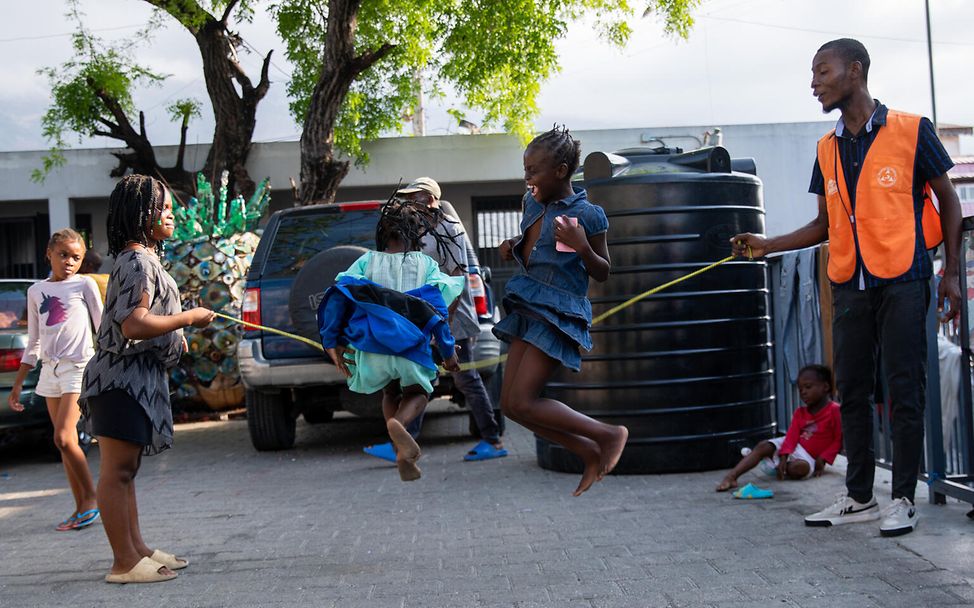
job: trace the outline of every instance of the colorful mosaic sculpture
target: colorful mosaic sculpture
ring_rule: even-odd
[[[241,196],[227,201],[226,173],[224,173],[218,199],[215,200],[211,186],[202,174],[198,174],[197,189],[198,197],[174,209],[177,228],[173,239],[166,247],[164,265],[179,287],[184,310],[200,305],[234,317],[240,318],[245,279],[262,231],[256,228],[260,219],[267,211],[270,198],[269,179],[261,181],[254,195],[246,203]],[[218,318],[205,329],[189,327],[183,330],[190,350],[170,373],[170,384],[176,399],[200,399],[213,409],[227,409],[241,406],[244,394],[237,365],[236,346],[241,334],[240,325]]]

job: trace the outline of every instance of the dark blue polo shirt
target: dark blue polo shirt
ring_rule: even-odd
[[[878,132],[886,123],[888,108],[876,99],[877,108],[858,134],[850,134],[840,116],[835,129],[840,159],[853,211],[855,208],[856,188],[862,165],[868,151]],[[916,213],[921,213],[923,205],[923,191],[926,183],[946,173],[954,164],[941,143],[931,122],[923,117],[920,122],[916,157],[913,176],[913,195]],[[872,276],[864,267],[857,247],[856,271],[851,280],[841,285],[851,287],[868,288],[909,281],[929,278],[932,274],[932,265],[923,236],[922,231],[918,230],[914,261],[909,270],[898,278],[883,279]],[[816,157],[808,192],[825,196],[824,177]]]

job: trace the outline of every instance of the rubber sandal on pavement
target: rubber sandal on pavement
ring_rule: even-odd
[[[508,451],[504,448],[499,449],[495,447],[490,443],[482,440],[463,457],[464,461],[478,461],[504,457],[508,455]]]
[[[55,529],[60,532],[67,531],[74,529],[74,526],[79,514],[76,512],[68,518],[57,525]]]
[[[392,443],[390,441],[385,443],[372,445],[363,448],[363,452],[369,455],[392,463],[396,463],[396,453]]]
[[[177,577],[177,573],[161,574],[159,571],[164,565],[148,557],[144,557],[129,571],[122,574],[107,574],[104,580],[109,583],[121,584],[132,583],[147,583],[162,582],[171,580]]]
[[[95,522],[100,516],[100,511],[97,509],[93,509],[83,513],[79,513],[73,524],[73,529],[78,530],[89,526]]]
[[[181,558],[169,553],[156,549],[149,558],[167,567],[171,570],[178,570],[186,568],[189,564],[188,560]]]
[[[769,489],[762,489],[749,482],[748,484],[732,493],[733,497],[739,499],[765,499],[772,498],[774,495],[773,491]]]

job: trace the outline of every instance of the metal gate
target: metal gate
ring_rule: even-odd
[[[498,248],[504,240],[519,235],[522,212],[522,203],[520,195],[473,197],[472,202],[474,221],[474,236],[479,260],[482,266],[491,267],[491,286],[496,302],[502,298],[507,280],[514,274],[517,266],[515,262],[501,260]]]

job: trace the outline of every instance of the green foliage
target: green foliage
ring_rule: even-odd
[[[118,124],[118,118],[106,102],[112,102],[129,120],[135,111],[132,92],[134,86],[160,83],[165,77],[136,64],[126,55],[112,48],[101,49],[82,31],[74,36],[75,57],[56,68],[48,68],[38,71],[48,77],[51,87],[52,104],[41,118],[42,133],[52,144],[52,151],[44,160],[44,167],[32,174],[32,180],[41,181],[51,169],[64,164],[62,150],[68,147],[68,133],[76,133],[79,143],[84,136],[92,136],[109,132],[112,124]]]
[[[429,97],[439,97],[446,86],[457,92],[465,109],[481,111],[483,128],[499,127],[524,139],[531,138],[533,121],[539,111],[536,101],[542,83],[560,70],[556,43],[565,36],[571,23],[589,17],[602,38],[612,45],[624,46],[632,32],[630,21],[637,16],[627,0],[362,0],[357,23],[356,54],[375,50],[388,43],[396,48],[357,78],[351,86],[336,123],[334,138],[336,146],[360,163],[368,161],[361,145],[385,132],[401,130],[405,117],[415,104],[417,83]],[[285,53],[295,68],[288,86],[292,114],[300,124],[304,121],[322,69],[328,9],[328,0],[280,0],[270,8],[276,18],[278,30],[287,47]],[[700,0],[651,0],[647,11],[663,16],[666,33],[686,37],[691,26],[690,9]],[[451,113],[459,119],[463,112],[455,109]]]
[[[200,117],[202,104],[199,100],[193,98],[179,99],[167,107],[170,117],[173,122],[177,122],[184,125],[188,124],[190,119],[194,117]]]

